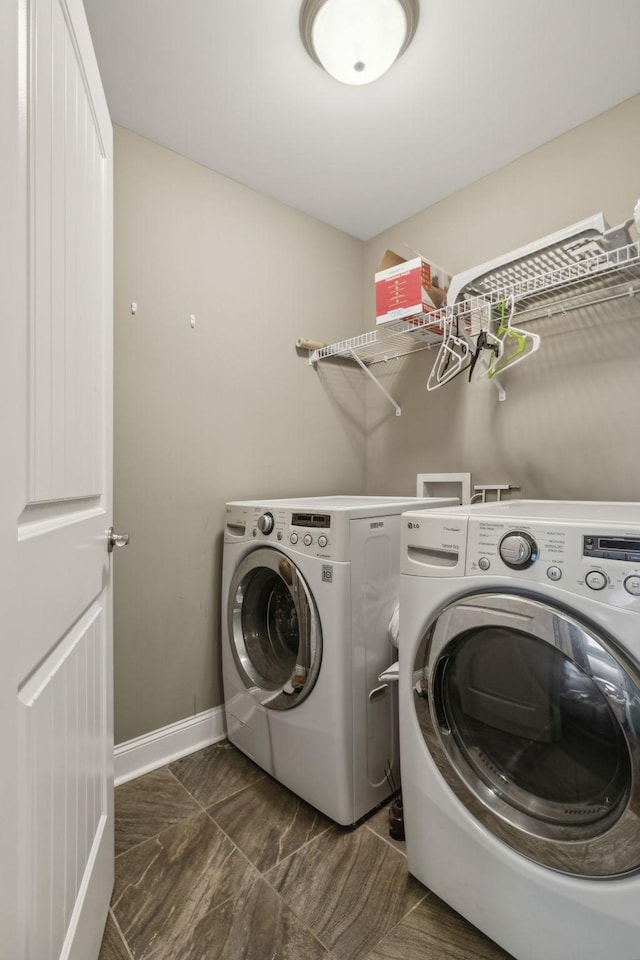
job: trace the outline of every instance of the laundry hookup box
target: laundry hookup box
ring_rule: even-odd
[[[410,320],[440,309],[446,302],[446,294],[452,276],[441,268],[420,256],[408,260],[390,250],[386,250],[375,275],[376,323],[381,324],[396,320]]]

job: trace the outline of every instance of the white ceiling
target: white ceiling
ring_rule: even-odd
[[[385,76],[369,85],[350,88],[332,79],[307,56],[297,32],[300,0],[84,0],[113,121],[242,183],[365,240],[640,91],[640,0],[421,0],[420,23],[410,48]],[[607,175],[615,175],[615,147],[612,143],[612,166]]]

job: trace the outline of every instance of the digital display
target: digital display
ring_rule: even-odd
[[[297,526],[311,528],[322,528],[326,529],[330,528],[330,515],[326,514],[292,513],[292,526]]]
[[[640,551],[640,540],[629,538],[608,538],[598,537],[598,549],[603,550],[610,550],[631,552]]]

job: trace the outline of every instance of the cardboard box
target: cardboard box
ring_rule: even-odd
[[[395,320],[408,320],[439,309],[446,304],[446,293],[452,277],[439,267],[420,256],[407,260],[390,250],[386,250],[375,277],[376,309],[376,323],[380,324]]]

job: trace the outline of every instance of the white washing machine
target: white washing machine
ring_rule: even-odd
[[[399,596],[400,514],[413,506],[424,508],[457,502],[446,498],[324,497],[320,498],[228,503],[226,507],[222,593],[222,641],[225,705],[229,740],[281,783],[341,825],[353,824],[385,799],[399,783],[397,708],[396,692],[376,678],[397,657],[387,630]]]
[[[409,872],[519,960],[640,960],[640,503],[550,502],[525,500],[408,514],[402,517],[399,664],[401,774]]]

